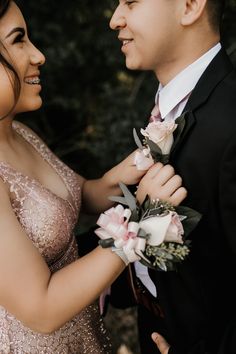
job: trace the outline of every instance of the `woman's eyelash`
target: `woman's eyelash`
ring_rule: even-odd
[[[14,45],[14,43],[23,42],[24,34],[23,33],[19,33],[15,38],[13,42]]]
[[[136,1],[131,1],[133,0],[129,1],[124,2],[128,5],[130,5]]]

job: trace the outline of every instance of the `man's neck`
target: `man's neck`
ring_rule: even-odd
[[[187,45],[188,51],[181,48],[173,61],[168,61],[155,71],[156,76],[159,82],[164,86],[180,73],[182,71],[198,59],[216,45],[220,40],[219,36],[215,36],[214,41],[213,40],[209,43],[198,45],[194,46],[194,44],[189,47]]]

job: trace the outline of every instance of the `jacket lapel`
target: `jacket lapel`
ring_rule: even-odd
[[[197,109],[198,107],[206,102],[213,91],[216,87],[230,72],[234,70],[233,66],[231,62],[224,49],[221,49],[209,65],[199,80],[190,97],[184,111],[192,110],[193,111]]]
[[[205,104],[217,85],[233,70],[233,66],[226,53],[223,48],[219,52],[209,65],[208,67],[199,80],[190,97],[183,111],[185,119],[185,126],[179,138],[179,140],[174,148],[171,153],[171,159],[172,159],[182,144],[184,140],[188,134],[194,126],[197,121],[197,116],[194,114],[197,108]]]

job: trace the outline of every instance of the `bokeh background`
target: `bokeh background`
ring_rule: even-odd
[[[132,136],[133,127],[139,128],[143,125],[153,105],[157,82],[152,72],[132,72],[125,69],[124,60],[116,34],[109,29],[109,21],[113,10],[118,2],[113,0],[94,1],[88,0],[49,0],[19,0],[17,2],[21,8],[28,24],[31,39],[43,52],[48,60],[42,70],[41,76],[43,88],[42,95],[45,105],[37,112],[22,114],[19,119],[34,129],[47,143],[56,154],[76,171],[88,178],[100,177],[106,170],[124,157],[135,148]],[[115,309],[109,309],[106,321],[111,331],[116,352],[123,354],[128,353],[127,348],[134,354],[138,354],[137,337],[135,323],[135,309],[128,309],[122,312]],[[222,40],[236,65],[236,0],[228,0],[222,31]],[[78,232],[83,233],[94,223],[94,219],[83,216],[79,225]]]
[[[117,34],[109,29],[109,21],[113,10],[118,1],[114,0],[93,1],[85,0],[49,0],[39,0],[35,1],[19,0],[18,3],[24,12],[29,28],[31,38],[46,56],[47,60],[41,75],[43,88],[42,95],[44,99],[44,105],[40,111],[22,115],[22,119],[38,131],[56,153],[76,170],[87,177],[94,177],[99,176],[107,169],[120,160],[135,147],[132,138],[132,129],[143,125],[153,105],[157,82],[153,74],[149,72],[136,72],[126,70],[123,55],[120,50],[121,45],[117,38]],[[224,22],[223,37],[226,46],[236,63],[236,0],[229,0]]]

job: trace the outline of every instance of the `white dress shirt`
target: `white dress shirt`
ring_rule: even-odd
[[[164,87],[160,83],[155,98],[155,103],[158,102],[161,115],[162,119],[169,120],[175,119],[180,116],[185,106],[192,91],[209,64],[220,50],[222,45],[219,43],[212,48],[198,59],[183,70]],[[137,277],[138,277],[150,292],[153,296],[157,297],[157,292],[156,288],[154,284],[149,276],[147,267],[136,261],[134,265]]]

